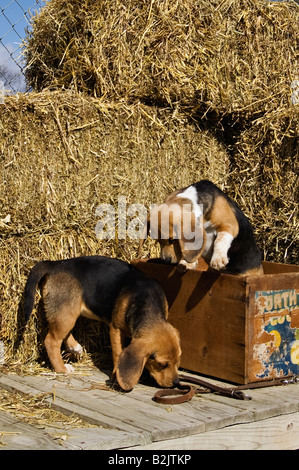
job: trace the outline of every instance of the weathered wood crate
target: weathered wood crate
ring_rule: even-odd
[[[206,271],[206,263],[200,263],[198,269],[180,273],[176,267],[162,264],[157,260],[138,260],[132,263],[140,270],[159,281],[165,291],[169,304],[169,320],[180,331],[182,351],[181,367],[186,369],[240,384],[244,384],[297,374],[299,373],[299,266],[264,262],[264,276],[246,276],[242,277]]]

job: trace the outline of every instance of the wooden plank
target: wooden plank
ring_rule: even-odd
[[[58,397],[52,398],[49,397],[44,400],[49,402],[52,408],[62,412],[67,415],[74,414],[98,426],[97,428],[87,428],[64,431],[63,438],[58,446],[54,440],[51,445],[51,441],[47,442],[47,448],[52,449],[65,447],[73,449],[87,449],[91,446],[96,449],[110,449],[126,447],[129,445],[146,444],[152,442],[152,440],[149,433],[141,432],[136,432],[135,426],[127,426],[111,418],[103,416],[93,410],[86,409],[82,405],[63,400]],[[29,394],[33,396],[41,393],[45,393],[54,391],[55,387],[49,387],[54,381],[50,381],[46,386],[44,377],[38,377],[36,382],[33,376],[26,376],[25,384],[18,376],[10,376],[0,375],[0,387],[10,391],[16,391],[22,394]],[[30,437],[32,441],[29,448],[34,448],[36,441],[38,450],[40,438],[34,435],[34,427],[32,426]],[[18,449],[22,448],[22,439],[15,439],[12,449]],[[13,438],[10,438],[9,445],[13,442]],[[111,429],[114,423],[117,429]],[[51,432],[51,425],[47,431]],[[39,434],[39,429],[35,431]],[[62,384],[59,379],[58,383]],[[124,430],[118,429],[123,427]],[[35,382],[34,386],[32,382]]]
[[[299,272],[299,266],[285,263],[282,263],[266,262],[267,261],[263,262],[263,266],[265,275],[269,274],[288,273],[294,273]]]
[[[38,430],[32,426],[26,423],[22,423],[19,418],[16,418],[8,413],[0,411],[0,450],[30,450],[34,449],[47,450],[61,450],[61,446],[47,435],[47,433],[41,429]]]
[[[152,441],[145,436],[141,436],[133,433],[128,433],[117,430],[116,431],[98,428],[80,428],[82,429],[75,428],[67,431],[67,440],[62,444],[70,449],[79,450],[112,450],[126,448],[129,446],[143,445],[147,445]]]
[[[128,394],[117,394],[100,390],[91,390],[87,393],[80,391],[82,385],[74,376],[71,381],[72,389],[63,388],[60,392],[59,382],[55,386],[55,401],[53,405],[56,409],[59,403],[59,410],[63,412],[67,405],[67,411],[72,410],[82,417],[86,416],[86,410],[89,406],[93,413],[100,408],[100,416],[104,413],[109,414],[108,420],[115,423],[116,415],[120,423],[115,426],[121,428],[130,419],[135,430],[141,428],[151,433],[151,440],[162,440],[204,431],[242,422],[247,422],[253,419],[250,411],[246,410],[235,411],[232,400],[228,400],[226,404],[219,404],[215,402],[207,403],[206,396],[195,398],[190,402],[175,407],[160,405],[152,401],[155,390],[150,387],[137,388]],[[40,377],[17,377],[17,382],[27,387],[29,382],[36,388],[43,392],[52,390],[48,385],[43,383]],[[76,403],[80,403],[80,411],[76,410]],[[78,386],[78,390],[73,388]],[[104,419],[100,418],[99,422]]]
[[[205,431],[209,430],[222,427],[227,425],[261,420],[288,413],[294,413],[299,411],[299,383],[292,383],[284,385],[245,390],[246,394],[252,397],[252,400],[238,400],[215,394],[200,394],[197,400],[193,400],[182,405],[176,405],[175,408],[180,410],[185,415],[189,413],[194,417],[198,417],[205,422],[206,426]],[[138,400],[146,400],[153,393],[146,389],[143,394],[137,397]],[[218,380],[210,378],[206,379],[210,382],[227,387],[232,386],[232,384],[224,383]],[[191,376],[198,377],[196,374],[188,373]],[[228,417],[231,413],[231,418]]]
[[[239,409],[243,411],[248,409],[252,414],[252,421],[258,421],[289,413],[295,413],[299,411],[299,403],[298,399],[299,393],[299,384],[295,384],[293,385],[280,386],[251,390],[247,390],[246,393],[252,397],[252,400],[247,401],[239,400],[233,400],[233,406],[236,412]],[[228,398],[216,394],[214,395],[210,395],[210,401],[216,401],[221,405],[227,403]]]
[[[138,384],[132,392],[126,393],[97,389],[97,383],[101,388],[107,379],[108,375],[95,371],[88,377],[81,377],[75,374],[69,377],[55,377],[55,373],[50,377],[34,376],[0,375],[0,387],[31,394],[46,393],[55,393],[55,401],[50,395],[48,399],[52,406],[67,414],[73,412],[98,424],[103,423],[106,429],[79,430],[75,433],[68,432],[67,445],[82,448],[111,449],[150,445],[154,442],[165,441],[167,447],[177,439],[189,438],[229,427],[262,420],[280,415],[299,412],[299,403],[298,398],[299,384],[251,390],[246,392],[253,397],[251,401],[236,400],[214,394],[205,394],[194,397],[190,402],[175,406],[156,404],[152,399],[156,388]],[[105,434],[110,435],[110,439],[105,439]],[[213,382],[220,383],[216,380],[208,379]],[[116,428],[111,429],[112,425]],[[221,384],[225,386],[230,384]]]
[[[63,386],[62,398],[56,392],[56,386],[63,385],[63,383],[58,381],[45,381],[43,377],[33,376],[17,376],[13,375],[9,376],[0,375],[0,387],[4,388],[11,391],[14,390],[23,393],[29,393],[33,395],[41,393],[54,393],[55,398],[51,397],[46,399],[51,405],[55,409],[69,415],[73,413],[93,424],[109,429],[118,429],[129,433],[136,434],[136,427],[130,424],[121,421],[113,416],[108,416],[97,410],[96,401],[90,400],[89,395],[85,401],[83,396],[76,397],[67,387]],[[143,433],[143,439],[146,439],[146,433]],[[77,402],[73,400],[77,398]],[[151,441],[150,437],[147,438]]]
[[[44,429],[20,421],[20,418],[16,418],[9,413],[0,411],[0,450],[60,450],[64,449],[73,450],[83,450],[96,449],[107,450],[137,445],[145,445],[151,442],[149,439],[142,439],[134,433],[129,434],[122,431],[110,430],[97,427],[93,428],[79,428],[58,430],[50,426]]]
[[[156,442],[152,444],[128,449],[141,450],[178,450],[182,451],[187,450],[299,450],[299,413],[294,413],[276,417],[252,423],[226,427],[222,429],[191,436],[187,438],[175,439],[165,442]]]
[[[228,398],[226,398],[226,402],[218,402],[210,399],[214,396],[211,394],[203,394],[194,398],[189,402],[174,406],[164,405],[156,405],[167,410],[168,411],[170,418],[174,412],[181,415],[181,420],[184,421],[187,417],[191,417],[205,424],[201,431],[204,432],[215,429],[234,424],[239,423],[249,422],[253,420],[253,413],[248,409],[235,409],[235,401]],[[136,394],[134,397],[136,401],[141,402],[140,405],[143,406],[143,403],[149,403],[153,395],[152,390],[144,390],[142,394]]]
[[[191,416],[188,416],[183,419],[177,409],[170,415],[164,407],[160,407],[156,403],[150,402],[149,404],[143,403],[141,407],[136,406],[136,401],[134,397],[134,391],[130,394],[116,393],[112,391],[98,390],[96,389],[85,392],[64,386],[60,389],[59,382],[55,385],[55,401],[50,405],[61,411],[65,409],[67,413],[71,409],[82,417],[90,418],[90,415],[100,423],[104,423],[106,426],[112,423],[115,428],[130,432],[146,434],[149,433],[152,440],[157,440],[185,435],[192,433],[204,431],[205,426],[202,421]],[[28,387],[30,383],[40,392],[51,392],[53,385],[43,381],[41,377],[31,376],[13,376],[9,386],[13,386],[12,381],[16,390],[24,385]],[[0,384],[4,382],[7,383],[8,379],[0,378]],[[87,409],[88,415],[85,414]]]
[[[180,332],[182,348],[183,353],[181,366],[191,370],[236,382],[242,382],[244,378],[245,346],[245,322],[244,307],[243,303],[236,300],[232,300],[224,296],[218,295],[217,290],[213,292],[213,297],[207,296],[203,299],[197,309],[185,313],[183,308],[180,305],[174,306],[170,313],[169,319]]]

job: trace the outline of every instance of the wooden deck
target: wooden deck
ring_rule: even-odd
[[[94,369],[85,375],[75,374],[70,377],[58,376],[54,374],[40,375],[21,375],[0,373],[0,400],[2,390],[15,391],[33,396],[43,393],[49,394],[46,398],[53,408],[69,415],[74,413],[96,426],[61,430],[59,439],[50,425],[41,428],[24,422],[12,414],[2,410],[0,401],[0,450],[26,449],[65,449],[82,450],[95,449],[165,450],[240,449],[299,449],[299,384],[252,390],[248,392],[253,398],[249,401],[243,401],[212,394],[197,395],[190,402],[173,406],[157,404],[152,399],[157,388],[140,384],[131,392],[125,393],[104,389],[108,379],[108,374]]]

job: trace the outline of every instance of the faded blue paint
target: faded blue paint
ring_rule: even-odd
[[[265,350],[258,356],[262,366],[263,372],[257,376],[261,378],[272,377],[275,370],[275,376],[286,376],[294,374],[299,374],[299,328],[291,328],[291,316],[293,311],[299,309],[299,295],[295,289],[261,291],[255,292],[255,303],[257,310],[256,314],[260,316],[265,316],[262,330],[259,333],[265,332],[273,335],[273,342],[265,345]]]
[[[283,323],[275,322],[275,318],[265,326],[264,330],[268,333],[276,332],[275,337],[280,336],[280,344],[271,354],[267,361],[263,362],[264,366],[264,372],[258,377],[264,378],[270,375],[271,370],[276,369],[278,375],[286,376],[292,374],[299,375],[299,364],[293,362],[294,358],[294,350],[298,347],[299,349],[299,342],[296,338],[298,337],[298,329],[294,328],[291,328],[290,323],[291,323],[287,316],[286,316]],[[278,320],[278,316],[276,320]]]

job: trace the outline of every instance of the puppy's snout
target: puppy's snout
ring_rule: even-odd
[[[177,377],[173,379],[173,386],[176,387],[179,385],[180,381],[179,377]]]
[[[171,264],[172,262],[172,257],[170,256],[164,256],[163,259],[164,262],[168,264]]]

